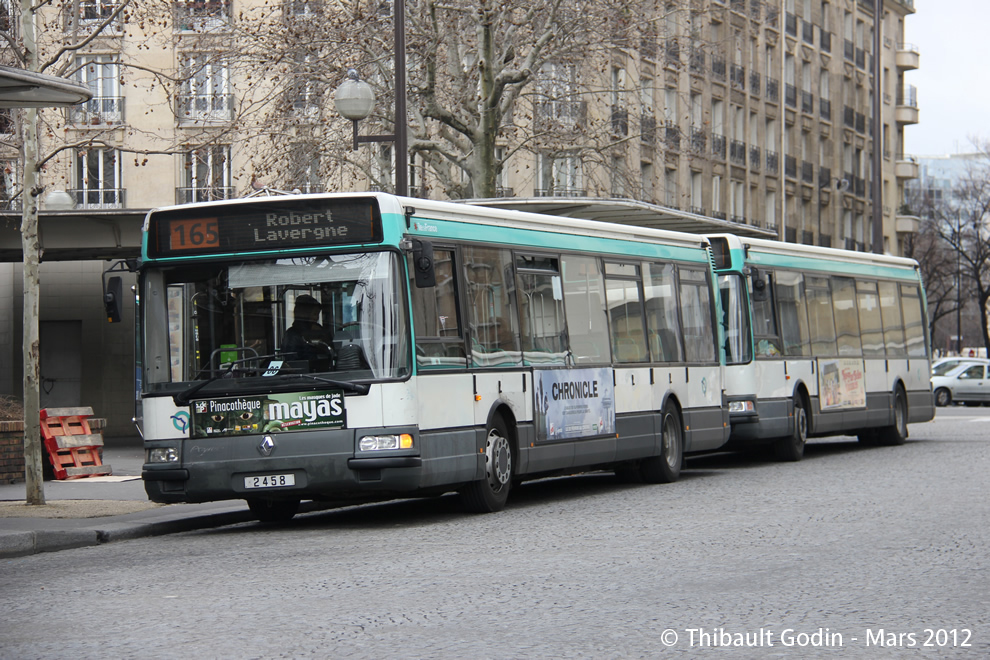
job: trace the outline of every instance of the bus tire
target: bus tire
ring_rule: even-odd
[[[774,443],[774,453],[778,461],[796,462],[802,460],[807,439],[809,425],[807,411],[802,397],[798,394],[794,399],[793,421],[794,420],[792,433],[788,436],[777,439]]]
[[[878,437],[880,444],[887,446],[896,446],[905,444],[908,435],[907,424],[907,406],[905,392],[899,387],[894,394],[894,423],[887,427],[882,428],[879,433]]]
[[[292,519],[298,511],[300,503],[300,499],[283,499],[255,498],[247,500],[248,506],[253,515],[262,523],[277,523],[286,522]]]
[[[673,403],[668,401],[663,408],[661,423],[661,454],[641,461],[640,471],[643,481],[652,484],[677,482],[683,463],[684,441],[680,415],[677,408]]]
[[[491,513],[500,511],[504,508],[512,484],[514,464],[514,458],[511,440],[506,423],[500,416],[495,416],[488,428],[485,444],[485,474],[482,479],[470,483],[460,491],[461,501],[467,511],[478,513]]]
[[[944,407],[949,406],[952,402],[952,396],[950,391],[946,388],[938,388],[934,394],[935,405],[938,407]]]

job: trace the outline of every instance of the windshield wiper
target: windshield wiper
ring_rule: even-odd
[[[272,355],[270,356],[255,356],[241,359],[230,362],[225,369],[218,374],[206,380],[197,383],[183,391],[173,396],[174,403],[178,406],[188,405],[192,397],[202,389],[208,385],[220,379],[227,377],[233,373],[235,366],[249,362],[258,362],[262,360],[271,360],[277,356]],[[255,368],[254,371],[260,370],[260,368]],[[205,369],[198,372],[202,373]]]
[[[370,391],[370,387],[368,384],[351,382],[325,378],[308,374],[288,374],[276,376],[275,379],[279,381],[283,381],[295,379],[307,379],[323,383],[359,394],[364,395]]]

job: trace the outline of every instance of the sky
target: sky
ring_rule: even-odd
[[[905,83],[916,87],[919,112],[919,124],[905,126],[905,155],[932,156],[974,152],[973,139],[990,140],[990,25],[990,0],[914,0],[915,12],[905,18],[905,41],[918,49],[920,56],[920,69],[905,72]]]

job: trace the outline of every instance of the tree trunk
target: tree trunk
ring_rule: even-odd
[[[21,227],[23,259],[23,388],[26,500],[29,505],[45,505],[40,428],[40,381],[39,298],[39,268],[40,254],[38,236],[38,162],[39,158],[38,109],[29,108],[24,111],[23,148],[22,222]],[[34,11],[29,0],[21,0],[21,27],[26,58],[25,69],[36,73],[40,67],[36,44]]]

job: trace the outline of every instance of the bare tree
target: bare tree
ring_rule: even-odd
[[[932,202],[926,210],[934,232],[951,251],[961,275],[962,299],[972,299],[978,308],[983,346],[990,352],[990,319],[987,312],[987,305],[990,300],[990,224],[990,143],[977,144],[977,155],[971,161],[967,172],[941,200]]]

